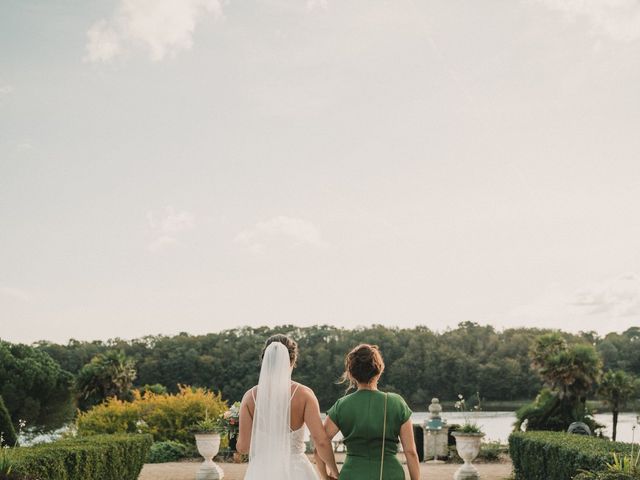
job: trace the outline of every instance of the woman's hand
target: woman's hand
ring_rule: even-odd
[[[327,473],[327,479],[330,480],[337,480],[339,476],[339,474],[338,470],[331,467],[327,465],[326,467]]]

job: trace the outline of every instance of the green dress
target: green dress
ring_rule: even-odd
[[[340,473],[340,480],[378,480],[380,476],[380,467],[384,413],[384,403],[385,393],[379,391],[365,390],[358,390],[338,400],[329,410],[327,414],[343,434],[345,444],[347,448],[347,456],[343,467]],[[404,400],[400,395],[389,393],[387,401],[387,417],[383,480],[405,480],[404,471],[396,455],[398,450],[400,428],[411,416],[411,411]]]

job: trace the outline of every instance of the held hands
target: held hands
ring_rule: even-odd
[[[328,466],[327,465],[326,472],[327,472],[326,476],[326,480],[337,480],[339,476],[337,469],[334,469]]]

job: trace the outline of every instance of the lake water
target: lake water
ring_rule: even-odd
[[[486,434],[485,441],[498,441],[505,444],[513,429],[512,425],[516,421],[515,412],[508,411],[484,412],[475,412],[470,415],[472,419],[478,423]],[[618,441],[631,442],[633,434],[632,426],[637,425],[637,413],[620,413],[618,421]],[[56,431],[38,435],[30,435],[21,437],[21,444],[26,445],[35,443],[50,442],[58,439],[69,427],[65,427]],[[611,437],[612,414],[596,414],[595,417],[598,422],[606,426],[604,434]],[[464,415],[458,412],[445,412],[442,417],[450,424],[460,424],[464,422]],[[428,412],[414,412],[412,416],[413,423],[423,425],[428,417]],[[640,429],[636,429],[635,442],[640,441]],[[338,434],[336,440],[340,439],[342,435]],[[307,430],[306,435],[308,439],[309,434]]]
[[[478,412],[471,414],[472,419],[480,425],[486,434],[485,441],[499,441],[506,444],[509,435],[513,429],[513,424],[516,419],[515,412]],[[618,421],[617,440],[625,442],[631,442],[633,432],[632,427],[637,424],[637,418],[635,413],[620,413]],[[611,437],[612,414],[595,414],[595,420],[606,426],[604,434]],[[452,412],[448,413],[443,413],[443,417],[450,424],[460,424],[464,422],[464,415],[458,412]],[[423,424],[428,417],[428,412],[415,412],[412,416],[413,422],[417,424]],[[640,431],[636,430],[635,441],[640,440]]]
[[[483,411],[470,414],[471,418],[482,427],[482,429],[486,434],[485,441],[498,441],[502,443],[507,443],[508,438],[513,429],[513,424],[516,419],[515,412],[509,411],[505,411],[487,412]],[[620,413],[618,421],[617,441],[631,442],[633,433],[632,427],[637,424],[637,418],[635,413]],[[604,434],[611,437],[612,414],[596,414],[595,419],[600,423],[606,426]],[[442,415],[448,424],[460,424],[464,423],[464,414],[457,412],[446,412]],[[423,425],[428,417],[428,412],[414,412],[412,416],[413,423]],[[635,439],[636,443],[640,440],[640,429],[636,429]]]

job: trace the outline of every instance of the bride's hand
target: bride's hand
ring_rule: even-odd
[[[339,474],[337,470],[333,469],[328,467],[327,470],[328,478],[332,480],[337,480],[339,476]]]

